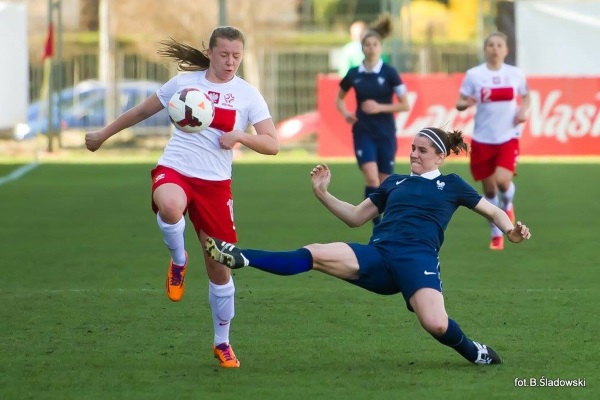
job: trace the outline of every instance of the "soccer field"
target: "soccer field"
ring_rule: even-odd
[[[379,296],[316,272],[286,278],[247,268],[235,272],[236,314],[230,337],[242,368],[223,370],[212,357],[212,324],[208,302],[207,280],[199,245],[189,223],[186,238],[191,262],[186,277],[186,294],[180,303],[170,303],[163,290],[169,257],[150,207],[150,164],[44,164],[16,180],[0,185],[1,220],[0,241],[2,276],[0,283],[0,399],[461,399],[600,399],[599,288],[600,277],[598,239],[600,185],[595,180],[598,164],[520,164],[515,203],[517,216],[532,228],[533,238],[520,246],[507,243],[504,252],[488,251],[489,232],[486,222],[473,212],[460,208],[449,226],[440,258],[447,310],[471,338],[494,347],[506,362],[498,366],[474,366],[426,334],[405,306],[402,296]],[[371,225],[351,230],[326,211],[311,194],[309,173],[313,164],[235,164],[233,185],[239,246],[287,251],[312,242],[348,241],[367,242]],[[363,180],[354,163],[332,165],[332,193],[353,203],[361,201]],[[585,387],[515,387],[515,379],[585,379]],[[442,172],[458,172],[470,182],[467,164],[449,163]],[[18,165],[1,165],[0,177],[12,172]]]

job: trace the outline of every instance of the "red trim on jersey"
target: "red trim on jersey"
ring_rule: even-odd
[[[236,120],[236,109],[228,109],[222,108],[215,106],[215,114],[212,122],[209,126],[213,128],[218,129],[226,133],[232,131],[234,128]]]
[[[503,87],[495,88],[483,87],[480,93],[482,103],[483,102],[509,101],[515,99],[515,91],[513,87]]]

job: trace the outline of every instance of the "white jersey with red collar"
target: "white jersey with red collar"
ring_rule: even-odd
[[[460,93],[465,96],[472,97],[477,100],[473,138],[477,142],[489,144],[500,144],[519,137],[521,131],[519,126],[514,126],[514,119],[518,110],[517,95],[523,96],[529,93],[524,73],[517,67],[506,64],[502,64],[501,68],[497,70],[490,70],[484,63],[468,70],[460,87]]]
[[[157,91],[157,95],[162,104],[167,108],[170,99],[174,93],[182,89],[191,87],[201,89],[211,97],[215,106],[215,117],[210,126],[198,134],[189,134],[174,128],[174,132],[157,164],[169,167],[186,176],[215,181],[231,179],[233,156],[232,150],[226,150],[221,148],[218,141],[219,136],[236,129],[245,130],[249,124],[253,125],[271,117],[267,104],[259,91],[241,78],[236,76],[231,81],[224,83],[212,83],[206,79],[206,71],[200,71],[179,74],[168,81]]]

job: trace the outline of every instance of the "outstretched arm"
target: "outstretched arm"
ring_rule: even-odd
[[[514,243],[519,243],[531,237],[529,227],[517,221],[516,226],[513,225],[508,216],[502,209],[492,204],[484,198],[482,198],[473,210],[494,223],[507,236],[508,240]]]
[[[117,133],[138,123],[148,118],[163,109],[164,107],[156,94],[153,94],[138,105],[126,111],[116,119],[105,127],[100,130],[86,133],[85,142],[87,149],[93,152],[100,148],[101,145],[109,138]]]
[[[366,199],[357,206],[351,204],[343,201],[337,198],[328,192],[328,188],[331,178],[331,172],[326,164],[318,164],[311,172],[313,192],[317,198],[329,211],[346,224],[351,227],[358,227],[378,216],[379,212],[377,208],[370,199]]]

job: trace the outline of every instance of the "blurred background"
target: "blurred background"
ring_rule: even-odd
[[[567,1],[433,0],[212,0],[197,1],[172,0],[168,2],[123,0],[0,0],[1,105],[0,130],[5,145],[0,150],[6,155],[6,141],[27,139],[43,135],[47,138],[47,151],[82,145],[82,131],[105,125],[121,113],[144,99],[177,72],[175,65],[157,55],[158,42],[170,37],[199,48],[206,44],[213,29],[219,25],[235,25],[246,34],[246,50],[241,76],[260,89],[267,101],[274,119],[280,125],[283,144],[317,149],[323,113],[318,106],[322,78],[334,79],[334,90],[338,80],[336,58],[342,46],[350,40],[348,28],[354,20],[375,21],[382,12],[390,12],[394,23],[393,35],[384,42],[387,60],[409,80],[413,73],[420,77],[408,90],[420,88],[422,81],[464,72],[482,61],[482,41],[489,32],[500,30],[508,35],[511,52],[506,62],[522,67],[528,75],[587,77],[583,85],[591,90],[581,104],[591,104],[595,109],[584,111],[589,127],[572,135],[596,137],[600,130],[598,114],[598,93],[600,69],[596,54],[600,54],[599,42],[587,40],[600,30],[600,1],[580,0]],[[121,140],[169,137],[171,128],[165,111],[137,126]],[[450,114],[459,87],[451,87],[445,92],[446,113],[440,123],[456,122]],[[399,126],[399,136],[428,112],[414,108],[405,127]],[[560,136],[561,132],[541,129],[538,136]],[[78,131],[72,144],[64,138],[68,131]],[[135,146],[152,146],[156,141],[137,140]],[[576,115],[579,103],[569,100]],[[461,124],[468,132],[470,122]],[[336,94],[327,92],[323,100]]]

